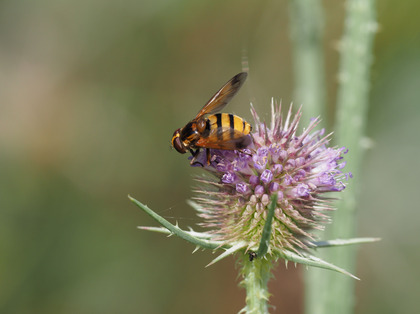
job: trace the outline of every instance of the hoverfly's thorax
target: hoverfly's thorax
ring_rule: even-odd
[[[180,132],[180,138],[182,142],[183,142],[185,146],[193,145],[200,137],[200,134],[197,129],[197,122],[193,121],[187,124]]]
[[[198,120],[196,124],[197,130],[201,135],[204,135],[206,131],[206,129],[208,130],[210,128],[208,119],[202,118]]]
[[[180,135],[182,140],[184,140],[193,135],[197,132],[196,127],[196,123],[194,122],[188,122],[180,131]]]

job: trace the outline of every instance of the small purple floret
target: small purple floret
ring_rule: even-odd
[[[263,186],[259,185],[255,188],[254,192],[257,197],[261,197],[264,194],[265,190]]]
[[[330,174],[326,173],[324,173],[318,177],[318,181],[320,185],[335,186],[336,182],[335,178]]]
[[[236,191],[241,194],[248,194],[250,191],[250,189],[246,183],[242,182],[236,184]]]
[[[249,182],[252,186],[255,186],[259,184],[259,180],[260,181],[258,176],[254,175],[252,175],[251,177],[250,175]]]
[[[266,157],[264,156],[253,155],[252,160],[253,158],[254,163],[254,167],[259,170],[261,170],[265,168],[268,161]]]
[[[268,156],[269,150],[269,149],[265,147],[262,147],[257,149],[257,153],[256,155],[260,157],[264,157]]]
[[[252,159],[252,151],[249,149],[244,149],[240,152],[239,153],[239,160],[247,161],[251,159]]]
[[[278,190],[279,190],[280,185],[276,182],[272,182],[269,187],[270,192],[274,192]]]
[[[267,184],[271,182],[273,178],[273,175],[271,171],[267,169],[262,172],[264,173],[262,173],[260,178],[263,183]]]
[[[296,195],[299,197],[306,197],[310,195],[310,190],[308,185],[301,183],[295,189]]]
[[[273,167],[273,171],[275,175],[276,173],[276,175],[281,173],[283,170],[283,165],[281,164],[274,164]]]
[[[285,175],[283,179],[283,183],[286,185],[291,185],[293,181],[293,178],[289,175]]]
[[[223,183],[230,184],[234,183],[237,179],[237,177],[234,173],[230,172],[225,173],[222,177],[222,179],[221,179]]]

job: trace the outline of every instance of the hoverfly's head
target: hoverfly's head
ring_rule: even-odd
[[[182,129],[177,129],[174,133],[171,141],[172,145],[178,152],[183,154],[187,152],[187,150],[185,146],[181,140],[180,135],[180,130]]]

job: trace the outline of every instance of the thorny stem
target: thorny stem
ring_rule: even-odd
[[[374,0],[346,0],[346,12],[345,27],[340,49],[339,87],[337,105],[337,112],[335,129],[337,141],[348,148],[350,152],[347,166],[354,176],[353,182],[348,186],[342,199],[337,205],[338,210],[334,213],[332,218],[334,222],[326,231],[326,238],[346,238],[354,236],[356,228],[355,215],[358,183],[361,175],[361,167],[364,149],[362,145],[366,121],[370,80],[370,69],[372,58],[373,37],[377,27],[375,17]],[[313,268],[312,272],[312,285],[307,288],[307,313],[320,313],[324,314],[335,313],[353,313],[354,303],[354,281],[342,278],[330,272],[322,272]],[[355,268],[356,252],[355,248],[335,248],[321,253],[322,258],[342,267],[353,273]]]
[[[290,0],[289,2],[291,37],[293,45],[293,53],[295,86],[294,101],[304,106],[304,123],[309,122],[309,119],[320,116],[326,121],[326,110],[325,106],[326,100],[326,91],[324,63],[324,57],[322,48],[323,44],[322,40],[323,34],[323,10],[320,0]]]
[[[240,313],[253,314],[264,314],[268,313],[268,301],[269,297],[268,286],[268,282],[271,276],[272,261],[264,258],[255,257],[251,262],[248,255],[244,254],[241,262],[242,264],[242,274],[243,278],[241,285],[245,287],[246,291],[246,307]]]

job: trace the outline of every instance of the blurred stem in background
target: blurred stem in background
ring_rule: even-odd
[[[310,123],[308,119],[319,116],[325,121],[321,122],[325,127],[326,111],[326,89],[324,67],[324,57],[322,49],[323,27],[323,11],[319,0],[290,0],[290,20],[291,38],[293,43],[295,90],[293,100],[300,106],[302,103],[304,107],[303,116],[304,124]]]
[[[324,235],[325,239],[350,238],[355,237],[356,229],[355,220],[356,202],[360,181],[363,153],[363,139],[366,122],[370,81],[370,68],[372,61],[373,38],[377,27],[375,17],[374,0],[346,0],[346,15],[343,35],[340,46],[339,85],[335,126],[336,142],[344,144],[350,151],[346,168],[353,173],[355,178],[348,186],[344,195],[337,205],[338,210],[332,215],[333,223],[327,229]],[[302,0],[292,0],[290,5],[292,38],[294,44],[296,87],[296,100],[303,103],[305,110],[310,116],[325,115],[325,88],[323,62],[321,47],[322,29],[322,8],[319,0],[306,1]],[[311,268],[306,273],[305,287],[306,299],[305,307],[307,313],[352,313],[354,309],[354,300],[355,280],[322,270]],[[344,268],[351,273],[355,272],[356,251],[355,247],[342,247],[320,252],[320,257],[329,262]]]

